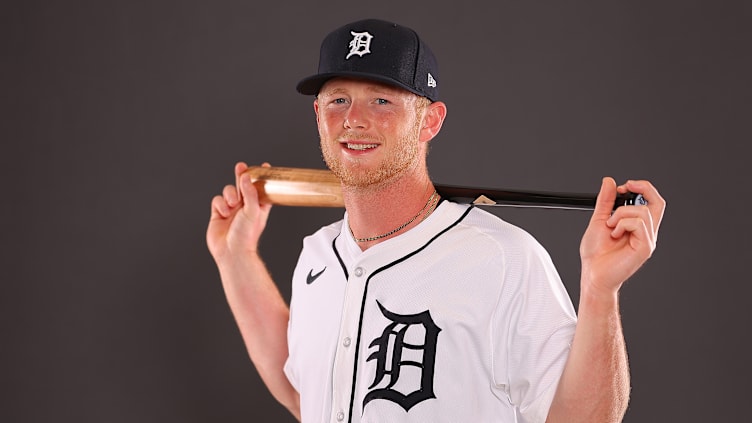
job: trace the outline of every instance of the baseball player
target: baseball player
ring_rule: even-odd
[[[346,209],[343,218],[306,238],[293,276],[291,306],[286,305],[258,254],[258,243],[271,207],[261,203],[242,162],[235,166],[236,182],[214,198],[206,242],[216,262],[229,303],[256,368],[273,395],[302,422],[615,422],[621,420],[629,400],[629,373],[618,308],[618,292],[624,282],[651,256],[666,203],[648,181],[629,181],[617,187],[613,179],[604,177],[593,216],[581,242],[582,269],[580,307],[576,312],[548,254],[528,233],[478,208],[442,199],[435,191],[426,167],[427,144],[439,133],[448,109],[439,99],[440,80],[435,55],[412,29],[379,20],[362,20],[334,30],[322,41],[318,73],[301,81],[296,88],[302,94],[313,95],[322,153],[328,166],[341,180]],[[644,195],[649,205],[620,207],[612,213],[615,195],[629,190]]]

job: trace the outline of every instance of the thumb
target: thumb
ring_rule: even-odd
[[[604,221],[608,220],[612,213],[617,193],[616,184],[615,180],[610,177],[603,177],[601,187],[597,197],[595,206],[591,221],[599,220]]]
[[[243,208],[247,216],[252,216],[261,220],[261,222],[265,224],[268,215],[271,208],[271,204],[268,204],[262,194],[253,183],[250,175],[246,173],[242,173],[238,179],[239,190],[243,198]]]
[[[257,208],[259,205],[259,197],[258,192],[256,188],[252,183],[250,175],[245,173],[241,173],[238,177],[238,189],[243,199],[244,206],[245,210]]]

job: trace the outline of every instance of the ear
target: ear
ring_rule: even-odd
[[[425,142],[429,141],[435,137],[439,132],[442,126],[447,113],[447,108],[445,103],[438,101],[430,103],[426,108],[423,119],[423,125],[420,134],[420,141]]]
[[[318,98],[316,97],[315,96],[313,103],[313,107],[315,112],[317,125],[319,125],[320,121],[319,110],[318,102]]]

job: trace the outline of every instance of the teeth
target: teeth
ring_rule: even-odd
[[[377,148],[378,144],[365,144],[347,143],[347,147],[348,149],[357,150],[365,150],[373,148]]]

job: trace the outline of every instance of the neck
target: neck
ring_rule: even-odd
[[[426,205],[434,192],[434,188],[426,171],[414,173],[407,173],[383,185],[367,188],[343,187],[343,196],[348,214],[349,225],[354,237],[359,238],[366,238],[375,237],[387,234],[404,225],[401,229],[389,235],[373,240],[357,243],[363,250],[407,231],[421,222],[428,211],[432,210],[431,204]],[[411,221],[417,214],[418,218]]]

